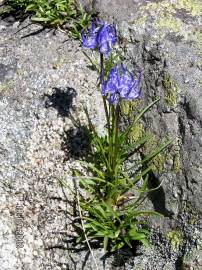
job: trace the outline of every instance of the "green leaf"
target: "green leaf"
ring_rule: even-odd
[[[105,252],[107,249],[109,237],[107,236],[104,237],[104,243],[103,241],[104,247]]]
[[[122,241],[118,243],[114,245],[113,244],[112,251],[112,252],[118,250],[122,248],[122,247],[126,244]]]
[[[86,167],[91,169],[91,170],[95,172],[99,175],[101,179],[104,179],[105,177],[102,171],[101,171],[97,168],[96,167],[96,166],[90,163],[88,163],[84,161],[79,161],[80,163]]]
[[[27,6],[25,10],[25,12],[29,11],[33,11],[35,7],[35,4],[31,4]]]
[[[143,215],[147,216],[150,215],[154,215],[158,216],[163,217],[163,215],[155,211],[135,211],[134,214],[134,216],[138,216]]]
[[[132,128],[141,118],[150,108],[160,100],[160,98],[157,98],[141,111],[138,116],[134,119],[133,123],[125,130],[126,131],[122,133],[121,138],[122,143],[125,143],[128,138],[128,134],[129,135]]]
[[[142,243],[145,247],[149,247],[150,245],[150,243],[147,238],[142,238],[144,239],[140,239],[140,243],[141,241]]]
[[[150,161],[151,160],[157,155],[161,152],[173,142],[173,139],[168,140],[166,143],[161,144],[155,151],[148,155],[142,160],[138,162],[134,165],[129,168],[128,171],[132,170],[132,169],[141,164],[143,164]]]
[[[136,176],[135,177],[133,183],[135,184],[136,183],[141,179],[149,172],[152,170],[152,166],[150,166],[144,170],[139,174]]]
[[[137,231],[135,230],[137,229],[130,229],[128,232],[129,237],[131,238],[129,239],[136,240],[145,239],[146,237],[145,233]]]
[[[130,145],[124,147],[124,151],[128,152],[129,151],[133,151],[141,146],[145,143],[152,138],[152,134],[146,134],[145,136],[136,142]]]
[[[98,73],[100,72],[100,68],[98,64],[98,63],[88,56],[88,55],[84,50],[83,53],[87,58]]]
[[[155,151],[144,158],[141,162],[141,164],[142,164],[151,160],[152,159],[161,152],[169,145],[173,142],[173,139],[168,140],[166,143],[161,144]]]
[[[45,22],[49,21],[49,18],[41,17],[37,17],[33,16],[32,19],[34,21],[41,22]]]
[[[132,245],[131,244],[128,236],[126,236],[125,235],[124,240],[129,247],[132,248]]]
[[[116,237],[114,238],[118,238],[118,237],[121,231],[119,230],[116,231],[114,236]]]
[[[159,97],[157,98],[147,106],[145,106],[147,107],[143,109],[135,119],[133,123],[133,125],[135,125],[147,111],[157,103],[160,99]]]

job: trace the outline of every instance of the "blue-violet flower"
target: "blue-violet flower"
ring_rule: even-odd
[[[111,25],[106,22],[99,21],[95,21],[97,22],[93,23],[91,28],[88,32],[84,32],[82,35],[82,39],[83,47],[94,49],[97,48],[99,49],[100,53],[104,54],[107,56],[109,55],[112,49],[113,45],[117,42],[118,37],[117,39],[116,29],[114,25]]]
[[[134,78],[133,74],[126,69],[122,63],[121,65],[117,65],[113,68],[110,71],[108,79],[103,83],[102,88],[102,95],[105,96],[108,94],[110,94],[109,98],[109,102],[112,104],[117,104],[121,98],[128,100],[136,99],[140,97],[141,95],[140,85],[141,77],[141,72],[139,72],[139,75],[137,79]]]

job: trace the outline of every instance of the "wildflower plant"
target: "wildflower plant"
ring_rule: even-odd
[[[150,138],[150,134],[145,134],[135,142],[131,143],[129,139],[130,133],[133,126],[138,124],[142,117],[154,104],[158,102],[158,98],[142,110],[134,119],[132,124],[124,129],[120,127],[121,117],[121,103],[141,98],[141,81],[142,73],[140,70],[136,76],[121,63],[116,64],[112,67],[111,59],[113,47],[118,40],[117,33],[115,26],[101,21],[96,21],[89,30],[83,33],[82,38],[83,47],[99,51],[100,58],[99,77],[99,86],[103,101],[106,118],[106,133],[104,136],[99,134],[93,125],[86,109],[86,112],[88,120],[90,132],[92,136],[92,149],[91,162],[81,161],[81,164],[85,167],[91,176],[83,177],[81,171],[75,171],[75,175],[80,181],[80,185],[85,191],[85,196],[79,193],[79,204],[84,232],[84,235],[79,236],[78,241],[82,241],[85,235],[89,240],[94,239],[101,239],[105,250],[115,251],[125,246],[132,248],[134,241],[138,241],[146,246],[149,244],[148,237],[150,232],[146,229],[144,216],[153,215],[160,215],[153,211],[142,209],[141,207],[148,193],[152,191],[148,186],[149,177],[152,167],[148,165],[150,161],[170,144],[172,140],[168,140],[156,148],[154,152],[150,153],[137,161],[132,166],[128,166],[128,160],[130,156],[138,152]]]

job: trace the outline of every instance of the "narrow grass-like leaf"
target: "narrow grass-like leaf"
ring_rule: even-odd
[[[128,171],[132,170],[135,167],[141,164],[141,165],[151,160],[161,152],[173,142],[173,139],[168,140],[166,143],[161,144],[156,150],[148,155],[142,160],[138,162],[127,170]]]

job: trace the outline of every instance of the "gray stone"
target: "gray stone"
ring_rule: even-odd
[[[52,269],[90,269],[95,268],[88,250],[72,252],[66,240],[75,233],[71,225],[73,210],[67,200],[74,200],[68,190],[62,190],[58,182],[58,178],[64,178],[72,186],[71,169],[81,167],[71,146],[76,144],[76,155],[85,153],[86,149],[77,135],[81,130],[76,130],[71,118],[79,119],[81,126],[85,126],[87,122],[82,106],[86,104],[93,122],[99,130],[103,129],[104,117],[101,98],[95,87],[97,75],[88,69],[89,64],[83,54],[78,42],[70,39],[59,31],[55,34],[44,32],[21,39],[23,37],[40,29],[39,25],[29,25],[29,21],[25,21],[19,26],[23,29],[16,33],[17,23],[10,25],[0,21],[0,55],[1,59],[0,72],[0,119],[1,123],[0,136],[0,191],[1,195],[0,242],[0,264],[2,270],[29,269],[47,270]],[[138,245],[136,253],[142,255],[133,257],[128,249],[105,259],[105,269],[114,269],[114,262],[121,269],[134,269],[182,269],[182,267],[194,267],[200,269],[201,240],[202,166],[201,84],[200,33],[200,3],[197,7],[197,1],[189,1],[189,6],[183,1],[142,1],[138,0],[112,1],[103,0],[94,2],[94,7],[100,12],[101,16],[117,23],[120,37],[120,48],[124,53],[126,65],[143,70],[142,92],[146,104],[157,96],[161,97],[160,101],[144,118],[145,127],[154,132],[159,140],[167,136],[175,139],[169,156],[168,168],[174,166],[176,156],[180,162],[173,172],[165,172],[155,175],[162,183],[161,188],[151,196],[145,204],[163,213],[167,217],[151,219],[151,247],[147,249]],[[101,270],[103,268],[103,249],[92,250]],[[21,244],[21,234],[21,230],[24,237]]]

